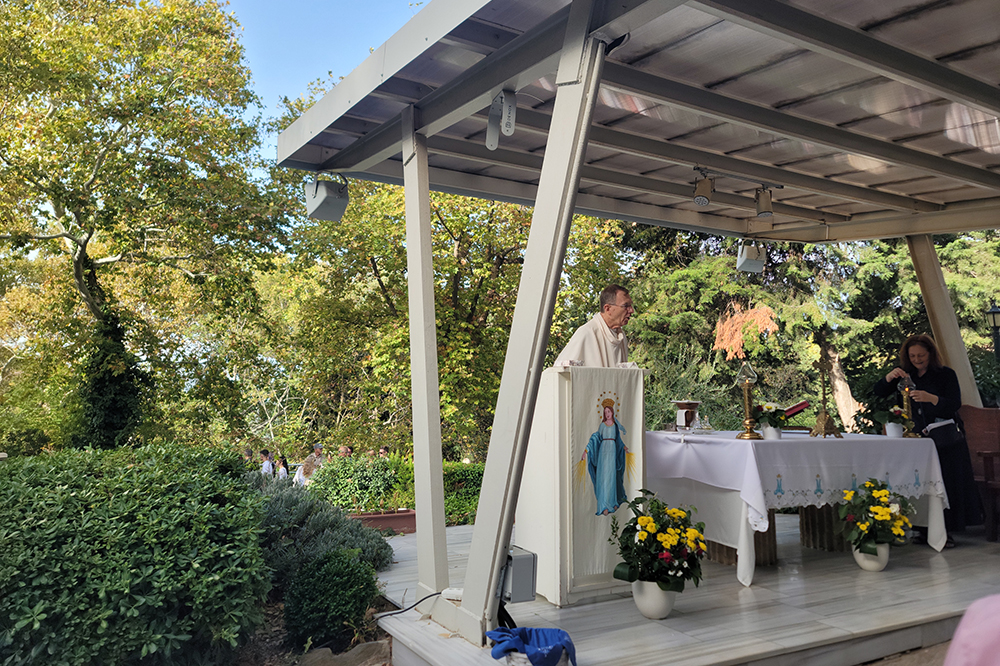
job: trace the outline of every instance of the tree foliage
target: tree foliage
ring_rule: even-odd
[[[261,126],[253,114],[258,102],[251,90],[234,19],[210,0],[135,1],[14,0],[0,4],[0,229],[0,261],[15,279],[5,279],[3,346],[1,382],[15,373],[24,379],[44,374],[48,365],[59,382],[17,383],[25,398],[33,391],[48,411],[46,430],[62,430],[55,439],[66,442],[72,429],[68,424],[73,408],[64,396],[96,398],[95,392],[78,394],[71,376],[83,357],[96,358],[95,341],[109,340],[105,332],[128,323],[121,340],[167,392],[169,412],[189,401],[196,366],[218,360],[216,331],[204,329],[231,312],[251,317],[257,304],[253,287],[256,273],[267,268],[281,244],[294,207],[283,183],[272,180],[258,155]],[[26,335],[17,331],[17,313],[36,324]],[[230,377],[210,371],[213,388],[222,388]],[[181,303],[191,307],[178,318],[171,308]],[[114,375],[120,380],[140,377],[132,372]],[[82,404],[91,413],[107,405]],[[38,426],[19,415],[27,431]],[[60,345],[50,362],[45,354]],[[191,411],[180,407],[180,421]]]

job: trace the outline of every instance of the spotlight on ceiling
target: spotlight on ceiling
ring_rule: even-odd
[[[699,206],[708,206],[711,201],[711,196],[714,191],[714,179],[706,177],[697,181],[695,185],[694,197],[693,202]]]
[[[315,219],[334,221],[340,221],[344,214],[349,203],[348,181],[342,175],[336,174],[342,182],[338,183],[334,181],[324,180],[318,180],[304,184],[304,191],[308,216]]]
[[[773,215],[772,200],[772,195],[769,189],[761,188],[756,190],[755,198],[756,206],[756,217],[770,217]]]

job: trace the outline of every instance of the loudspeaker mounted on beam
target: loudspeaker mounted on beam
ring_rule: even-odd
[[[304,190],[308,216],[315,219],[333,221],[340,221],[344,214],[349,203],[348,183],[346,179],[341,176],[342,184],[334,181],[318,180],[304,184]]]
[[[766,261],[766,250],[764,246],[760,246],[753,244],[741,244],[738,253],[736,268],[741,271],[758,273],[762,272]]]

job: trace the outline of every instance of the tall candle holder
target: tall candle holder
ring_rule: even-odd
[[[842,438],[841,432],[830,415],[827,410],[827,392],[826,385],[828,374],[833,368],[831,361],[826,358],[822,358],[812,364],[819,371],[821,384],[821,398],[819,410],[814,428],[810,432],[810,437],[833,435],[837,438]]]
[[[749,440],[758,440],[763,439],[761,435],[753,430],[757,423],[752,415],[751,390],[752,385],[757,382],[757,375],[746,360],[741,367],[736,379],[737,383],[742,388],[745,417],[743,424],[745,431],[736,436],[737,439]]]
[[[898,390],[903,396],[903,408],[905,419],[904,424],[904,432],[903,437],[908,438],[916,438],[922,436],[918,433],[914,433],[912,429],[914,425],[911,392],[916,386],[911,377],[907,375],[902,378],[897,385]]]

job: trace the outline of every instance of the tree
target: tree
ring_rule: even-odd
[[[73,0],[11,1],[0,4],[0,197],[0,240],[11,253],[46,257],[62,265],[97,332],[111,330],[127,321],[140,330],[150,309],[141,300],[117,299],[113,288],[123,280],[143,284],[151,301],[167,270],[176,272],[215,309],[253,309],[253,271],[265,267],[282,240],[292,206],[287,189],[272,184],[258,156],[260,122],[250,115],[258,101],[251,90],[234,19],[211,0],[170,0],[154,3],[126,0],[79,2]],[[87,342],[111,338],[76,336],[76,357],[85,356]],[[122,331],[121,343],[135,347],[137,335]],[[155,365],[160,354],[142,355],[144,363]]]

